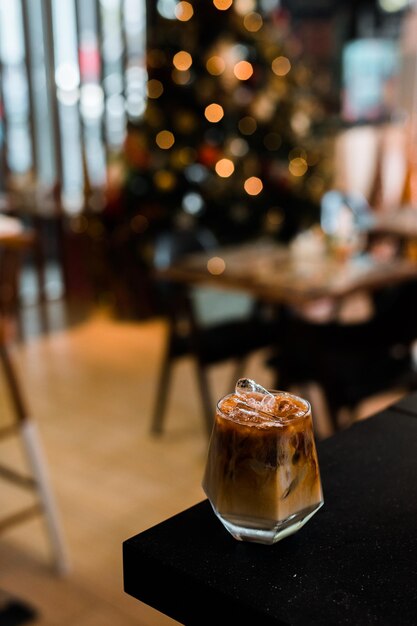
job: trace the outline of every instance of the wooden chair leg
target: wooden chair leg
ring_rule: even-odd
[[[151,434],[160,435],[163,429],[163,424],[168,394],[168,390],[171,378],[172,364],[172,358],[170,349],[168,349],[163,362],[157,387],[156,399],[151,426]]]
[[[19,423],[27,419],[28,414],[23,396],[13,364],[5,344],[0,344],[0,356],[2,363],[6,380],[15,412],[17,420]]]
[[[0,356],[10,393],[17,420],[18,432],[22,437],[23,445],[34,480],[34,487],[37,491],[45,519],[57,571],[62,574],[69,570],[68,560],[62,533],[54,500],[35,423],[29,417],[18,379],[12,361],[5,345],[0,345]]]
[[[196,363],[197,379],[202,401],[203,415],[207,435],[210,437],[212,431],[213,425],[215,407],[212,402],[209,385],[209,380],[206,367],[198,361]]]

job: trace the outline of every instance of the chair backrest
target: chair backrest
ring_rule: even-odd
[[[217,247],[217,240],[210,230],[203,228],[193,230],[183,230],[164,232],[157,236],[154,247],[154,257],[153,261],[155,269],[164,270],[187,254],[213,249]],[[189,288],[185,285],[172,281],[159,279],[155,283],[155,289],[161,312],[167,315],[177,322],[184,316],[189,317],[193,314]]]
[[[164,269],[168,267],[183,256],[190,253],[213,249],[219,244],[214,235],[210,230],[201,228],[196,230],[188,230],[164,232],[157,237],[154,250],[154,266],[158,269]]]

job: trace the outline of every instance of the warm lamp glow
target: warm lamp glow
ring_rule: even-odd
[[[158,98],[162,95],[163,91],[163,85],[160,81],[155,79],[152,79],[148,81],[147,85],[147,89],[148,97],[154,99]]]
[[[212,75],[220,75],[225,71],[226,64],[223,58],[219,56],[212,56],[207,60],[206,64],[206,68],[208,72]]]
[[[175,54],[173,58],[173,64],[175,68],[181,71],[186,71],[191,67],[192,63],[192,56],[187,52],[182,50]]]
[[[235,168],[234,167],[233,161],[230,160],[230,159],[224,158],[218,161],[215,166],[215,170],[217,174],[221,177],[227,178],[233,174]]]
[[[235,76],[240,80],[248,80],[253,74],[253,66],[247,61],[239,61],[234,67],[233,71]]]
[[[284,56],[279,56],[272,61],[272,69],[274,73],[278,76],[285,76],[289,72],[291,68],[291,64],[288,58]]]
[[[167,130],[162,130],[157,134],[156,138],[156,142],[158,146],[162,149],[168,149],[172,147],[175,141],[175,140],[174,136],[172,132]]]
[[[223,109],[219,104],[213,103],[212,103],[205,108],[205,115],[206,119],[210,122],[215,123],[219,121],[223,118],[224,114],[224,110]]]
[[[246,180],[244,184],[244,188],[246,192],[250,195],[254,196],[259,194],[262,190],[263,188],[263,184],[261,180],[257,177],[254,176],[247,179]]]
[[[216,256],[209,259],[207,263],[207,268],[209,272],[213,275],[218,275],[222,274],[225,270],[226,266],[224,259],[221,258]]]
[[[188,21],[193,15],[194,11],[192,6],[189,2],[185,1],[181,1],[176,5],[175,10],[175,15],[178,20],[183,21]]]
[[[233,1],[234,0],[213,0],[213,3],[215,7],[219,10],[227,10],[232,5]]]

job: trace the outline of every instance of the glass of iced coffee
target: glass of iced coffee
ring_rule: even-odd
[[[235,392],[224,397],[218,402],[203,481],[203,488],[217,516],[235,539],[272,544],[299,530],[323,504],[323,498],[317,454],[315,445],[310,404],[304,399],[284,391],[268,391],[250,379],[240,379],[236,385]]]

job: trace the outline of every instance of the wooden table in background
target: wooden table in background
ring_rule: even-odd
[[[165,270],[157,272],[156,277],[191,284],[207,284],[223,288],[245,291],[266,302],[296,305],[306,304],[321,298],[329,298],[340,299],[359,291],[366,290],[370,291],[397,284],[412,279],[417,279],[417,263],[403,258],[395,258],[388,261],[379,260],[369,255],[362,255],[343,262],[330,257],[297,259],[292,256],[288,247],[270,242],[257,242],[221,248],[208,252],[192,254]]]
[[[388,212],[376,213],[373,217],[370,228],[370,232],[391,235],[400,237],[404,239],[417,239],[417,208],[410,207],[406,207],[393,212]]]

